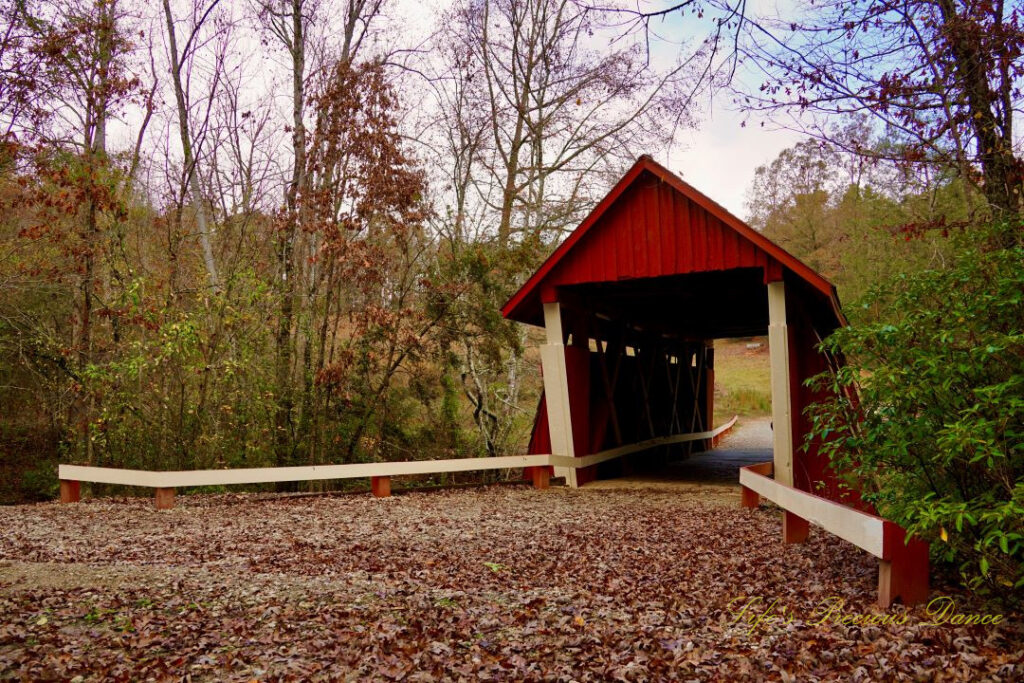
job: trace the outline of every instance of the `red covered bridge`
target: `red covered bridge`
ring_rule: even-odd
[[[770,344],[774,461],[741,472],[745,505],[756,505],[761,495],[784,507],[783,536],[788,543],[806,539],[809,520],[880,557],[880,600],[885,606],[898,596],[911,603],[927,596],[927,547],[916,541],[904,545],[902,529],[857,508],[859,501],[844,499],[828,463],[813,444],[802,449],[810,426],[804,410],[817,396],[803,381],[837,362],[818,351],[817,344],[844,322],[833,284],[653,160],[644,155],[502,309],[506,318],[546,328],[546,342],[541,348],[544,386],[529,451],[579,459],[601,453],[627,453],[649,444],[691,446],[694,434],[705,434],[712,426],[715,339],[768,334]],[[622,461],[556,469],[572,487],[587,483]]]

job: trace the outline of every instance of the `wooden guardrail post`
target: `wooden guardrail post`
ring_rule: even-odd
[[[60,487],[60,503],[68,503],[79,502],[81,494],[81,482],[74,480],[62,480],[59,481]]]
[[[758,493],[744,486],[745,487],[741,487],[741,506],[745,508],[758,508],[760,504],[760,497]]]
[[[156,509],[161,510],[173,509],[175,500],[175,488],[167,488],[159,487],[155,489],[155,505]]]
[[[741,484],[741,506],[747,508],[755,508],[759,507],[761,500],[761,496],[755,491]],[[745,469],[760,475],[768,477],[772,477],[774,470],[774,462],[766,462],[748,466]]]
[[[809,533],[809,521],[787,510],[783,514],[783,537],[784,543],[802,543],[807,540]]]
[[[883,524],[883,552],[884,558],[879,561],[878,603],[881,608],[888,608],[898,596],[905,605],[913,604],[926,601],[929,593],[929,545],[918,538],[912,538],[907,541],[905,529],[892,522],[886,521]]]
[[[532,467],[530,472],[533,488],[540,490],[547,489],[549,488],[550,476],[550,469],[546,466],[541,466],[537,467]]]
[[[371,488],[372,492],[375,497],[390,497],[391,493],[391,484],[389,476],[371,476]]]

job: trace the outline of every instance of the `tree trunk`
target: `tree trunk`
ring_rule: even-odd
[[[1003,122],[998,121],[994,111],[1000,96],[990,86],[975,30],[969,25],[972,21],[959,16],[953,0],[940,0],[939,4],[943,17],[944,28],[954,59],[956,77],[965,95],[971,123],[976,134],[983,181],[983,192],[995,216],[1012,220],[1019,218],[1022,189],[1022,168],[1013,151],[1012,111],[1003,112]],[[1012,87],[1009,82],[1002,87]]]
[[[189,127],[189,115],[181,78],[181,61],[184,55],[179,56],[173,19],[169,0],[162,0],[167,27],[171,64],[171,71],[176,100],[180,136],[183,150],[184,169],[186,174],[186,180],[192,200],[205,266],[212,290],[216,293],[220,291],[220,285],[212,247],[206,209],[202,198]]]
[[[306,141],[304,121],[304,100],[305,44],[302,0],[292,0],[291,15],[292,22],[290,51],[292,59],[292,86],[293,108],[292,127],[293,163],[292,178],[286,194],[286,218],[278,240],[279,280],[281,306],[276,335],[276,379],[278,390],[278,402],[275,421],[276,458],[279,465],[290,464],[294,450],[292,366],[294,353],[292,333],[296,292],[295,271],[295,243],[300,221],[300,206],[306,182]]]

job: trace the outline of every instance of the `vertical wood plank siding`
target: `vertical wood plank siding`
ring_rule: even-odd
[[[598,282],[603,282],[755,267],[781,272],[782,264],[766,252],[746,240],[694,202],[680,195],[670,186],[651,176],[646,176],[622,194],[618,204],[599,218],[585,237],[561,258],[544,280],[545,290],[549,292],[560,286]]]

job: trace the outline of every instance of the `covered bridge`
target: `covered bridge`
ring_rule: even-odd
[[[881,600],[885,605],[901,593],[906,601],[920,599],[922,548],[917,544],[913,561],[897,561],[897,566],[913,566],[892,579],[892,560],[901,551],[891,538],[884,547],[883,521],[864,510],[858,498],[842,493],[825,457],[813,446],[801,448],[811,426],[803,411],[817,396],[804,382],[837,361],[819,352],[816,344],[845,322],[833,284],[649,157],[644,155],[503,307],[504,317],[545,328],[547,342],[540,347],[544,387],[530,443],[530,452],[580,459],[600,453],[626,453],[649,444],[693,443],[685,437],[712,429],[714,378],[714,339],[768,335],[770,348],[774,461],[742,474],[745,503],[756,505],[761,494],[785,507],[783,535],[790,543],[804,540],[810,520],[876,554],[882,561]],[[603,464],[556,469],[572,488],[596,479]],[[927,594],[927,551],[924,547],[924,590]]]

